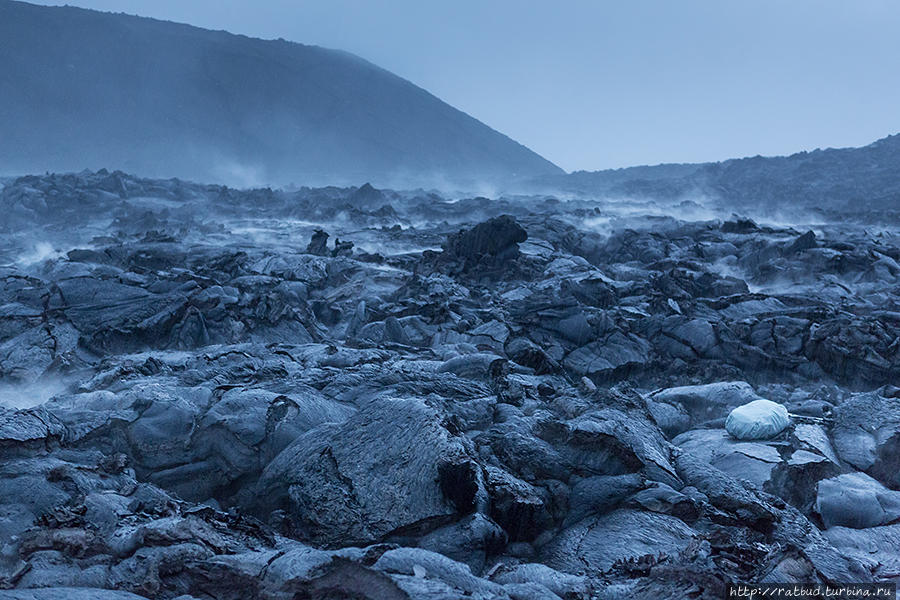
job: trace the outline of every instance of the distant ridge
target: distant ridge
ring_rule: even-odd
[[[755,156],[712,163],[686,164],[669,164],[590,172],[581,171],[564,175],[539,176],[533,184],[547,189],[614,197],[654,198],[706,197],[737,208],[743,206],[800,207],[846,209],[900,209],[900,134],[885,137],[861,148],[821,149],[776,157]]]
[[[563,172],[544,158],[405,80],[349,53],[283,41],[267,41],[152,19],[66,7],[47,7],[6,0],[0,2],[0,174],[106,168],[138,172],[150,176],[174,176],[247,185],[278,183],[409,185],[513,180]]]

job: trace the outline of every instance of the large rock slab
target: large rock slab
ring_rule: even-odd
[[[776,448],[759,442],[746,442],[734,440],[724,431],[720,429],[692,430],[679,435],[673,441],[683,452],[707,463],[736,478],[748,480],[761,488],[771,479],[773,471],[783,460]]]
[[[541,557],[548,566],[572,574],[604,572],[610,570],[616,562],[648,556],[675,555],[687,547],[696,536],[693,530],[682,521],[672,516],[629,509],[620,509],[601,516],[590,517],[562,531],[541,550]]]
[[[838,551],[858,561],[870,569],[878,576],[886,579],[894,576],[900,569],[900,553],[896,552],[900,545],[900,524],[894,524],[863,529],[857,529],[839,526],[830,527],[824,534],[827,539]]]
[[[900,520],[900,492],[887,489],[874,479],[862,473],[850,473],[819,481],[816,509],[826,527],[841,526],[859,529],[884,525]]]
[[[831,432],[835,449],[842,460],[874,477],[893,489],[900,489],[900,398],[895,397],[887,398],[875,392],[856,395],[837,406],[834,410],[834,425]]]
[[[445,428],[439,412],[419,399],[387,397],[373,400],[342,424],[326,424],[303,434],[268,465],[261,478],[258,504],[261,509],[285,509],[301,531],[320,544],[345,544],[377,541],[394,530],[420,522],[445,519],[458,511],[472,511],[483,492],[478,470],[468,459],[464,442]]]
[[[641,367],[650,361],[650,346],[645,340],[633,334],[626,334],[619,332],[614,332],[602,340],[589,343],[571,352],[566,357],[563,364],[569,369],[578,374],[600,379]]]
[[[564,443],[561,447],[561,453],[572,465],[578,465],[576,471],[586,475],[594,474],[617,475],[641,471],[650,479],[677,486],[681,484],[669,459],[669,446],[659,431],[641,411],[633,410],[628,412],[611,408],[602,408],[582,415],[565,423],[565,430],[560,434]]]

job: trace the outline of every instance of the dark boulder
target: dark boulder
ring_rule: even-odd
[[[328,254],[327,243],[329,237],[328,233],[321,229],[316,229],[313,234],[309,243],[306,249],[306,253],[321,256],[325,256]]]
[[[473,266],[481,261],[492,262],[501,262],[514,259],[519,256],[519,244],[527,240],[528,235],[525,229],[521,227],[513,217],[508,215],[502,215],[479,224],[468,230],[461,230],[457,233],[450,236],[442,246],[444,254],[450,257],[463,260],[467,266]]]

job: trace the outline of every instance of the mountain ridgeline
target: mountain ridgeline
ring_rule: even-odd
[[[886,137],[861,148],[821,149],[777,157],[753,157],[698,164],[668,164],[591,172],[582,171],[560,176],[554,175],[539,177],[535,183],[547,189],[613,198],[684,199],[703,198],[712,200],[725,207],[794,208],[813,208],[856,213],[868,210],[879,211],[898,209],[900,202],[900,134]]]
[[[0,174],[109,168],[167,177],[175,176],[240,185],[277,184],[357,183],[367,180],[393,186],[501,182],[563,171],[542,157],[400,77],[348,53],[279,40],[268,41],[151,19],[65,7],[46,7],[0,0]]]

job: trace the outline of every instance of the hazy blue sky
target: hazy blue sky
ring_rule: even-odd
[[[167,19],[264,38],[279,38],[351,51],[418,84],[567,169],[595,169],[664,162],[693,162],[759,154],[784,154],[804,149],[861,145],[900,130],[900,0],[878,0],[541,0],[69,0],[69,4]]]

